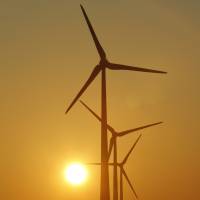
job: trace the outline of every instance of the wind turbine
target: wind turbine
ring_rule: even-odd
[[[133,187],[124,169],[124,165],[125,165],[130,155],[138,142],[142,135],[140,135],[130,150],[127,154],[126,156],[121,163],[118,163],[118,165],[120,169],[120,200],[123,200],[123,176],[125,177],[128,183],[136,197],[137,199],[138,197],[138,196]]]
[[[95,32],[87,15],[85,10],[82,5],[80,5],[85,19],[88,26],[93,39],[100,58],[100,61],[93,70],[91,74],[88,79],[79,92],[75,97],[71,103],[66,111],[67,114],[69,111],[93,81],[100,72],[101,72],[101,114],[102,121],[101,126],[101,164],[102,162],[101,168],[100,199],[103,200],[110,200],[109,187],[109,179],[108,162],[107,164],[108,156],[108,148],[107,139],[108,141],[107,132],[107,110],[106,89],[106,69],[117,70],[121,70],[138,71],[142,72],[159,73],[165,73],[167,72],[150,69],[133,66],[124,65],[120,64],[116,64],[108,61],[106,57],[106,54],[99,41]]]
[[[127,130],[123,131],[120,132],[115,130],[113,127],[108,124],[107,125],[107,129],[111,132],[112,136],[110,140],[109,151],[109,153],[108,160],[111,154],[113,148],[113,150],[113,186],[113,199],[116,200],[118,199],[118,183],[117,168],[118,164],[117,159],[117,138],[120,137],[124,136],[133,132],[135,132],[149,127],[157,125],[162,123],[163,122],[159,122],[151,124],[150,124],[143,126]],[[101,122],[103,122],[102,121],[101,117],[96,114],[93,110],[82,101],[80,99],[81,104],[94,116]]]
[[[125,157],[122,161],[123,162],[117,163],[117,165],[120,169],[120,200],[123,200],[123,177],[125,178],[129,185],[136,198],[138,199],[138,196],[129,178],[128,177],[128,176],[124,168],[124,166],[126,163],[130,155],[138,142],[142,135],[140,135],[135,142]],[[101,165],[101,163],[86,163],[86,165]],[[108,165],[112,166],[115,164],[113,163],[108,163]]]

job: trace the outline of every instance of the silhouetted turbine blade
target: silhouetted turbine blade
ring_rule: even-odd
[[[67,113],[80,97],[88,87],[98,74],[101,70],[101,67],[98,65],[97,65],[91,74],[89,78],[84,85],[80,91],[74,99],[68,108],[66,112]]]
[[[167,72],[156,70],[144,68],[132,66],[130,66],[119,64],[109,63],[107,67],[108,68],[112,70],[122,70],[137,71],[142,72],[157,73],[167,73]]]
[[[157,125],[162,123],[164,122],[159,122],[155,123],[147,125],[132,129],[124,131],[118,133],[117,136],[121,136],[120,137],[130,133],[133,132],[141,130],[149,127]]]
[[[137,199],[138,199],[138,196],[131,183],[124,169],[122,169],[122,172],[127,181],[133,192]]]
[[[113,163],[108,163],[108,165],[113,166],[115,164]]]
[[[100,163],[85,163],[85,165],[96,165],[100,166],[102,164]],[[108,165],[114,165],[114,163],[108,163]]]
[[[85,163],[85,165],[101,165],[101,163]]]
[[[99,41],[98,40],[98,39],[94,30],[88,17],[85,10],[81,4],[80,7],[81,5],[81,9],[82,11],[88,26],[94,41],[96,47],[99,54],[101,58],[105,58],[106,56],[106,55]]]
[[[112,150],[114,143],[114,139],[113,136],[110,140],[109,148],[108,155],[108,160],[109,160]]]
[[[80,99],[80,103],[89,111],[91,112],[89,113],[92,113],[101,123],[102,121],[101,117],[97,115],[94,111],[81,100]],[[107,123],[107,128],[111,133],[114,132],[114,129],[108,124]]]
[[[128,158],[135,147],[142,135],[140,135],[137,139],[128,153],[124,159],[122,163],[125,164]]]

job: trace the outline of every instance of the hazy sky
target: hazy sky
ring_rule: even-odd
[[[78,4],[83,3],[93,24],[103,46],[107,52],[109,60],[120,63],[148,67],[168,71],[168,75],[148,74],[132,72],[108,71],[108,119],[111,125],[118,130],[122,130],[164,120],[164,124],[141,132],[143,136],[126,166],[126,170],[135,187],[140,199],[147,200],[184,200],[188,199],[195,200],[200,199],[200,104],[200,61],[199,57],[200,47],[200,1],[162,0],[125,0],[121,1],[89,0],[85,1],[69,0],[0,0],[0,105],[0,118],[1,122],[0,131],[0,199],[9,200],[57,200],[72,199],[93,200],[99,198],[99,168],[89,167],[90,176],[87,184],[78,188],[73,188],[66,183],[63,176],[63,172],[67,164],[72,161],[100,161],[100,125],[78,102],[68,114],[64,115],[65,110],[99,60],[97,53]],[[100,77],[98,77],[88,89],[82,98],[86,102],[96,111],[100,113]],[[119,159],[123,158],[139,133],[125,137],[119,141]],[[125,183],[125,193],[126,199],[131,199],[133,195]]]

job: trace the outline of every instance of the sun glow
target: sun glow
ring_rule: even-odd
[[[74,163],[72,164],[71,164],[66,168],[65,173],[65,178],[70,184],[75,185],[80,185],[86,181],[88,174],[86,169],[83,164],[78,163]]]

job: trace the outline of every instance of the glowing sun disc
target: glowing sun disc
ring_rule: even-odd
[[[85,182],[87,177],[87,171],[83,165],[78,163],[74,163],[74,164],[69,165],[66,170],[65,173],[65,177],[67,181],[73,185],[79,185]]]

